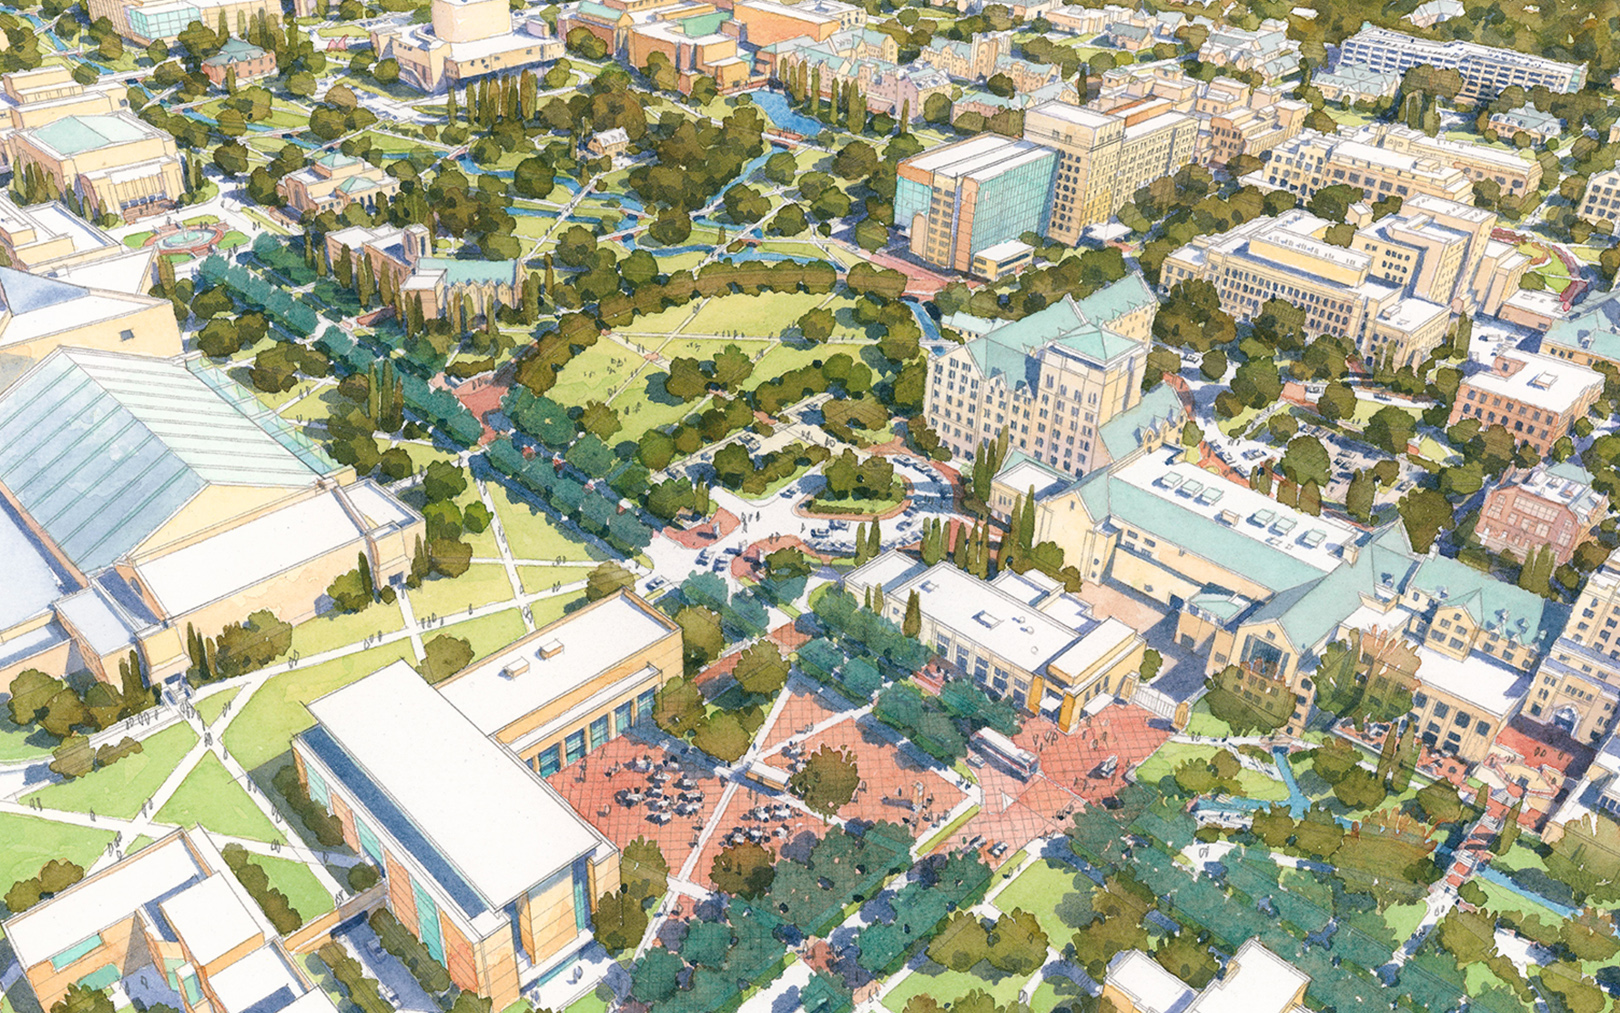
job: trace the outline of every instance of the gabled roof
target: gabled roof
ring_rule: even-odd
[[[319,459],[298,454],[252,415],[264,407],[254,400],[239,404],[178,362],[65,347],[50,354],[0,396],[0,483],[83,572],[100,569],[137,547],[208,485],[302,487],[322,476]]]
[[[1176,391],[1167,384],[1161,383],[1143,396],[1137,404],[1117,415],[1098,428],[1098,435],[1111,460],[1119,460],[1142,445],[1142,432],[1154,426],[1183,420],[1185,409]]]
[[[1531,592],[1500,581],[1455,559],[1437,556],[1423,562],[1412,577],[1411,586],[1438,600],[1442,607],[1461,608],[1481,627],[1527,646],[1549,644],[1562,629],[1568,611]]]
[[[1025,379],[1031,355],[1044,346],[1055,344],[1100,362],[1105,362],[1139,347],[1141,343],[1109,329],[1110,323],[1155,298],[1138,275],[1130,275],[1078,302],[1069,296],[1047,308],[1016,321],[1010,322],[969,343],[967,348],[981,371],[987,377],[1002,374],[1012,386]]]

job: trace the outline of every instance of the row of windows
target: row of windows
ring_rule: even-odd
[[[566,735],[562,743],[547,748],[530,761],[533,768],[543,776],[550,776],[565,766],[575,762],[613,738],[623,734],[637,721],[649,719],[652,715],[656,690],[646,690],[633,701],[626,701],[617,706],[610,715],[605,713]]]

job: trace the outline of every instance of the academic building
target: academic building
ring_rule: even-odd
[[[971,271],[975,254],[1031,232],[1046,234],[1057,156],[1050,149],[1025,141],[987,133],[918,154],[899,163],[895,208],[895,222],[909,232],[911,251],[928,263],[963,273]]]
[[[631,593],[601,599],[528,635],[439,684],[441,693],[483,733],[506,747],[544,778],[625,732],[638,721],[650,720],[657,690],[683,670],[681,630],[667,616]]]
[[[995,697],[1010,697],[1025,713],[1045,716],[1066,732],[1074,731],[1082,715],[1134,692],[1145,649],[1144,639],[1116,618],[1097,619],[1087,604],[1035,569],[1021,575],[1008,570],[985,582],[944,561],[931,567],[892,550],[846,575],[845,587],[858,597],[881,589],[885,615],[897,624],[902,623],[912,593],[917,595],[922,623],[919,640]]]
[[[1428,153],[1398,150],[1373,143],[1370,136],[1327,135],[1307,129],[1293,139],[1274,148],[1264,167],[1242,178],[1243,183],[1290,191],[1304,201],[1326,186],[1343,184],[1362,188],[1364,199],[1371,201],[1393,197],[1405,199],[1424,194],[1463,204],[1473,203],[1473,181],[1466,172]]]
[[[4,935],[40,1008],[48,1009],[61,1002],[73,985],[137,995],[154,1006],[163,1005],[183,1013],[336,1013],[336,1006],[285,949],[276,930],[230,868],[206,831],[176,830],[4,922]]]
[[[1503,90],[1516,85],[1528,91],[1540,85],[1563,95],[1581,90],[1586,84],[1587,67],[1581,63],[1565,63],[1526,53],[1459,40],[1441,41],[1422,39],[1364,23],[1360,31],[1344,40],[1340,50],[1339,62],[1363,65],[1379,72],[1399,74],[1423,64],[1442,70],[1457,70],[1464,82],[1458,98],[1465,101],[1489,101]]]
[[[1198,121],[1188,113],[1176,112],[1168,100],[1154,98],[1106,113],[1058,102],[1044,103],[1025,112],[1024,139],[1059,152],[1055,182],[1052,187],[1049,236],[1073,245],[1087,226],[1106,221],[1143,185],[1174,173],[1192,161],[1198,138]]]
[[[106,115],[70,115],[41,126],[17,130],[8,138],[13,172],[18,174],[32,167],[51,179],[59,193],[76,193],[89,216],[110,213],[129,221],[171,210],[185,192],[178,150],[172,136],[123,111]]]
[[[1140,950],[1121,951],[1110,960],[1102,985],[1101,996],[1119,1013],[1309,1013],[1304,997],[1312,978],[1252,938],[1243,944],[1225,966],[1222,975],[1195,992],[1150,955]]]
[[[1477,419],[1483,427],[1499,424],[1505,427],[1517,442],[1529,443],[1542,457],[1547,455],[1555,442],[1569,434],[1575,422],[1584,416],[1602,393],[1604,381],[1601,373],[1559,358],[1518,351],[1498,352],[1490,367],[1465,376],[1457,392],[1448,425],[1453,425],[1465,418]]]
[[[456,985],[487,997],[502,1010],[516,1001],[525,988],[572,964],[591,941],[591,914],[596,898],[619,886],[619,852],[530,767],[488,735],[405,662],[399,661],[307,705],[317,724],[293,739],[293,757],[309,796],[341,820],[346,843],[382,871],[389,909],[447,970]]]
[[[1528,470],[1512,470],[1486,493],[1475,532],[1482,544],[1495,551],[1509,553],[1521,562],[1527,560],[1531,553],[1549,547],[1558,565],[1569,562],[1578,546],[1590,536],[1595,528],[1607,515],[1608,497],[1592,487],[1592,476],[1572,460],[1559,463],[1543,462]]]
[[[88,87],[74,80],[68,67],[52,65],[0,76],[0,109],[4,110],[8,122],[0,127],[0,169],[10,165],[11,133],[20,130],[42,127],[68,116],[94,116],[111,115],[129,108],[125,85],[110,81],[98,81]]]
[[[1098,429],[1142,401],[1141,384],[1158,300],[1139,275],[1131,275],[1077,302],[1069,297],[1019,321],[1003,323],[983,335],[930,358],[925,403],[927,421],[956,456],[963,459],[1007,428],[1013,449],[1071,475],[1090,470],[1103,453]]]
[[[378,586],[402,580],[423,530],[422,516],[373,482],[334,462],[242,386],[198,359],[180,360],[64,346],[52,352],[0,395],[0,557],[8,561],[7,580],[0,587],[0,688],[29,667],[57,676],[86,669],[101,680],[117,680],[119,663],[135,651],[153,684],[188,668],[187,629],[209,637],[261,608],[294,625],[314,615],[330,583],[366,557]],[[31,278],[36,300],[83,291],[64,282]],[[166,301],[154,300],[158,311],[174,324]],[[17,274],[0,268],[0,285]]]
[[[374,210],[378,196],[393,196],[401,188],[399,179],[390,175],[383,169],[358,158],[332,151],[318,157],[309,165],[286,175],[277,184],[277,192],[288,208],[300,216],[306,213],[318,213],[329,210],[340,213],[356,201],[368,210]]]
[[[555,61],[564,53],[564,43],[539,15],[514,18],[511,6],[504,0],[432,0],[430,23],[417,23],[408,15],[384,20],[370,28],[371,43],[378,59],[392,57],[399,62],[401,80],[427,93],[437,93],[489,75],[512,74]]]
[[[1615,553],[1589,576],[1562,633],[1537,671],[1533,691],[1525,703],[1525,715],[1539,723],[1557,727],[1582,744],[1596,743],[1615,729],[1616,710],[1620,708],[1620,552]]]
[[[388,226],[353,226],[326,234],[326,254],[334,266],[347,250],[353,264],[367,263],[375,279],[389,276],[402,295],[419,300],[425,319],[444,317],[454,300],[470,300],[475,315],[502,306],[514,307],[521,303],[522,266],[520,261],[493,261],[435,257],[431,255],[431,238],[425,225],[413,224],[403,228]]]
[[[272,25],[280,21],[283,11],[280,0],[86,0],[90,21],[107,18],[120,35],[144,47],[157,40],[172,43],[194,21],[216,31],[222,20],[229,31],[237,35],[245,34],[250,24],[261,17]]]
[[[1620,290],[1601,293],[1592,293],[1549,327],[1540,344],[1541,354],[1561,359],[1588,368],[1596,368],[1599,363],[1606,363],[1620,371]]]

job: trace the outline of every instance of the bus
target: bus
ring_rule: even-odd
[[[1039,758],[1035,753],[1021,747],[1005,736],[989,728],[981,728],[973,737],[972,743],[976,749],[1022,780],[1027,780],[1039,772]]]

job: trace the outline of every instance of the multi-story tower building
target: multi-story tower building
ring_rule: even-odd
[[[1022,320],[1006,324],[934,358],[930,365],[925,407],[928,422],[957,455],[963,458],[1007,428],[1012,448],[1070,474],[1090,470],[1103,452],[1097,428],[1138,403],[1157,300],[1140,275],[1132,275],[1078,302],[1069,297]]]
[[[1368,125],[1347,135],[1350,139],[1365,142],[1388,151],[1432,158],[1439,163],[1458,169],[1474,183],[1495,182],[1503,196],[1523,197],[1534,192],[1540,185],[1543,174],[1539,161],[1522,156],[1515,151],[1506,151],[1486,145],[1429,136],[1421,131],[1398,124],[1379,123]]]
[[[1459,71],[1464,83],[1458,97],[1466,101],[1488,100],[1514,84],[1527,90],[1541,85],[1556,93],[1573,93],[1585,87],[1587,70],[1585,64],[1560,62],[1531,54],[1458,40],[1440,41],[1421,39],[1365,23],[1359,32],[1343,41],[1339,62],[1365,65],[1377,71],[1401,73],[1420,65]]]
[[[1525,706],[1525,713],[1534,720],[1561,728],[1579,742],[1596,742],[1613,729],[1616,711],[1620,706],[1620,550],[1588,578],[1564,629],[1541,666]]]
[[[1469,175],[1430,154],[1393,150],[1364,139],[1306,130],[1293,139],[1274,148],[1265,167],[1243,178],[1246,182],[1289,191],[1306,200],[1322,188],[1340,183],[1360,187],[1368,200],[1426,194],[1463,203],[1473,203],[1473,186]]]
[[[1074,243],[1088,225],[1105,221],[1143,185],[1176,172],[1192,160],[1198,138],[1198,121],[1186,112],[1178,112],[1169,100],[1151,98],[1104,113],[1059,102],[1044,103],[1025,112],[1025,139],[1056,150],[1060,156],[1051,197],[1050,236],[1063,242]]]
[[[1029,233],[1047,234],[1057,157],[1053,150],[1025,140],[983,134],[919,154],[899,164],[895,208],[896,224],[909,231],[911,251],[929,263],[964,273],[972,269],[974,254]]]
[[[1620,223],[1620,168],[1592,175],[1589,179],[1584,195],[1577,214],[1588,221]]]
[[[1568,434],[1575,421],[1584,415],[1602,393],[1604,381],[1600,373],[1559,358],[1515,351],[1498,354],[1490,368],[1466,376],[1459,388],[1448,425],[1453,425],[1465,418],[1475,418],[1484,426],[1502,424],[1516,440],[1528,443],[1544,456],[1556,441]]]

